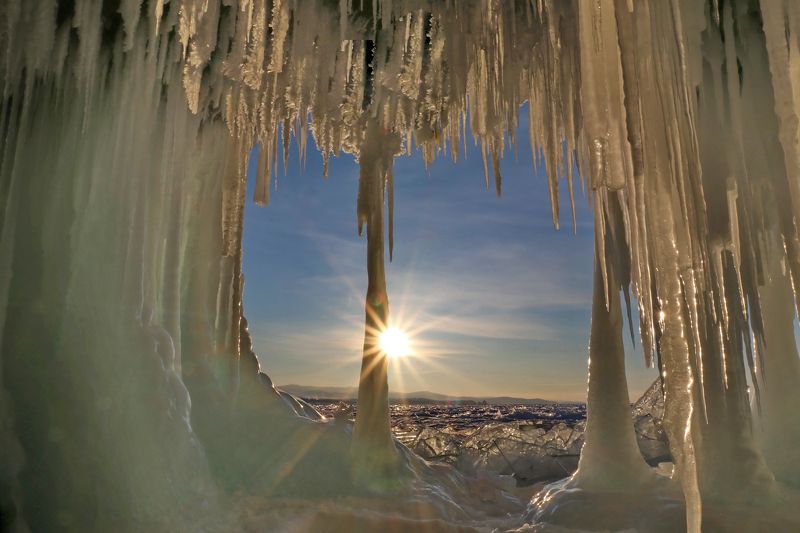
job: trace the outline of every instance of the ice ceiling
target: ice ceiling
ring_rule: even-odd
[[[607,477],[636,487],[642,475],[632,448],[624,370],[620,365],[620,289],[629,308],[635,299],[646,357],[662,371],[665,396],[665,424],[686,504],[688,530],[699,531],[706,502],[771,502],[780,484],[800,485],[800,366],[793,331],[800,279],[800,6],[792,0],[483,0],[474,2],[407,0],[6,0],[0,7],[0,134],[0,423],[2,511],[14,528],[92,530],[131,524],[152,527],[189,509],[214,509],[222,488],[241,487],[267,494],[351,490],[375,472],[337,473],[335,450],[344,437],[295,416],[314,417],[307,407],[274,390],[253,356],[241,308],[241,240],[247,159],[255,143],[261,146],[255,201],[267,204],[275,163],[295,145],[303,154],[312,143],[326,158],[350,152],[362,165],[356,222],[369,241],[365,347],[353,448],[374,467],[394,445],[389,434],[384,360],[376,347],[377,332],[390,316],[383,269],[385,234],[392,249],[393,157],[419,149],[427,162],[443,155],[457,160],[472,136],[482,153],[487,180],[501,193],[500,159],[516,128],[519,107],[527,101],[534,162],[547,168],[555,226],[559,224],[558,186],[573,188],[573,162],[594,206],[596,255],[587,442],[577,480],[598,491]],[[310,466],[287,475],[284,466],[298,446],[329,473],[321,479]]]

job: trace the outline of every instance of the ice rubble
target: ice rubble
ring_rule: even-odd
[[[639,473],[629,425],[622,422],[624,376],[618,352],[619,289],[636,297],[644,354],[660,368],[665,386],[664,425],[686,502],[688,530],[699,531],[707,510],[724,502],[772,507],[784,485],[800,485],[799,363],[792,330],[800,279],[800,131],[797,108],[800,103],[800,6],[792,0],[601,0],[431,1],[421,0],[6,0],[0,7],[0,133],[0,358],[0,441],[3,445],[0,504],[9,527],[103,529],[203,520],[225,496],[217,488],[244,485],[251,490],[328,493],[351,489],[350,467],[363,455],[344,452],[349,436],[288,410],[249,350],[241,310],[241,231],[246,160],[254,143],[261,144],[256,200],[266,204],[276,162],[287,157],[292,136],[303,155],[311,139],[325,157],[350,152],[363,163],[357,218],[368,226],[370,283],[361,402],[376,409],[356,425],[357,441],[385,458],[393,454],[385,414],[385,369],[369,367],[375,324],[389,317],[382,272],[384,199],[391,247],[392,157],[418,148],[428,162],[440,155],[463,156],[469,128],[483,156],[486,179],[501,193],[500,157],[515,134],[519,104],[529,101],[531,140],[537,160],[547,167],[555,225],[559,224],[558,188],[564,180],[573,199],[573,160],[594,206],[597,250],[594,324],[614,325],[610,335],[592,334],[589,423],[607,421],[587,433],[586,458],[574,479],[603,497],[604,461],[615,457]],[[635,476],[621,476],[629,490],[637,490]],[[609,442],[624,442],[627,452],[618,455]]]
[[[453,465],[467,476],[482,470],[513,476],[517,484],[522,486],[560,479],[573,474],[577,468],[586,429],[583,406],[562,405],[555,406],[469,407],[422,407],[392,406],[393,418],[393,431],[399,441],[427,460],[443,462]],[[671,460],[662,424],[663,412],[662,382],[658,378],[637,401],[631,409],[636,437],[641,455],[649,465],[656,467]]]
[[[421,427],[413,433],[402,433],[398,435],[399,439],[422,457],[431,461],[447,462],[466,474],[475,474],[482,469],[512,476],[518,484],[529,485],[536,482],[557,480],[572,474],[577,467],[577,459],[584,441],[583,436],[585,423],[580,422],[572,426],[562,421],[547,429],[533,424],[489,423],[467,431],[451,427],[437,428]]]

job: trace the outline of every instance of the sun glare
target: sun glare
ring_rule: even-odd
[[[390,327],[381,333],[379,341],[380,345],[380,349],[390,357],[393,358],[403,357],[409,353],[409,340],[407,334],[395,327]]]

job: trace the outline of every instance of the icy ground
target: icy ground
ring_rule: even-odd
[[[393,496],[367,494],[318,499],[296,498],[272,498],[242,492],[234,495],[237,526],[249,532],[306,533],[394,532],[437,533],[467,532],[586,533],[581,525],[589,515],[597,531],[625,533],[669,533],[685,530],[683,498],[676,484],[669,479],[672,468],[661,423],[664,400],[657,380],[631,408],[641,452],[656,473],[648,490],[622,497],[618,494],[594,494],[569,485],[584,441],[585,405],[579,404],[520,406],[414,404],[392,406],[392,427],[411,482]],[[711,532],[794,531],[798,521],[787,512],[790,507],[755,509],[756,504],[738,507],[710,503],[707,530]],[[311,400],[312,405],[326,417],[330,431],[348,433],[352,430],[353,406],[334,401]],[[800,503],[797,494],[786,492],[783,499]],[[546,505],[552,498],[560,498],[560,505]],[[634,524],[635,528],[617,526],[621,523]]]
[[[424,459],[449,464],[465,475],[474,476],[483,471],[513,477],[517,486],[526,486],[560,479],[570,475],[576,470],[580,451],[584,441],[586,409],[582,403],[561,403],[534,405],[417,404],[395,404],[391,406],[392,430],[399,441]],[[645,459],[653,466],[671,460],[661,423],[663,412],[663,399],[659,390],[660,383],[656,381],[634,405],[632,411],[640,448]],[[353,406],[334,401],[310,400],[312,404],[325,416],[331,418],[350,418],[353,414]]]

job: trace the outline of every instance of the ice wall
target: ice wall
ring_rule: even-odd
[[[226,491],[244,487],[273,494],[332,493],[348,465],[343,431],[321,440],[324,429],[312,425],[313,410],[279,394],[258,367],[241,314],[241,225],[244,188],[245,150],[210,105],[191,113],[182,81],[184,63],[177,33],[178,11],[164,8],[158,20],[126,21],[105,2],[5,2],[0,6],[3,96],[0,117],[0,430],[0,529],[12,531],[188,531],[236,529],[227,516]],[[335,461],[323,453],[312,454],[320,462],[286,475],[283,470],[300,449],[314,450],[320,441],[345,460]],[[322,480],[301,479],[323,471]]]
[[[371,189],[357,215],[367,226],[371,257],[383,239],[381,195],[387,194],[391,243],[391,155],[418,148],[429,162],[440,156],[462,157],[469,131],[483,156],[487,184],[502,192],[499,160],[516,129],[519,105],[528,100],[535,161],[548,169],[554,224],[559,225],[558,187],[565,181],[573,199],[573,160],[596,212],[599,278],[608,312],[614,313],[614,265],[630,265],[622,284],[636,297],[646,358],[661,369],[666,396],[664,423],[686,500],[689,530],[701,528],[703,502],[772,500],[779,481],[798,484],[797,452],[791,441],[800,431],[796,402],[800,373],[792,329],[800,279],[800,151],[798,138],[800,6],[791,0],[625,0],[576,1],[268,0],[7,0],[0,8],[2,103],[0,110],[0,331],[2,335],[2,442],[17,451],[3,458],[3,504],[36,526],[88,518],[75,510],[100,505],[100,524],[158,503],[176,510],[170,484],[192,485],[199,500],[209,476],[233,485],[261,464],[257,446],[267,437],[272,461],[260,479],[278,480],[284,444],[313,432],[289,416],[249,350],[241,309],[241,218],[247,154],[255,143],[262,145],[255,200],[266,204],[276,160],[288,157],[292,137],[301,155],[309,148],[309,136],[325,157],[350,152],[366,165],[361,184]],[[370,433],[388,443],[388,428],[377,413]],[[381,399],[382,377],[366,394],[370,405]],[[370,286],[380,287],[377,258],[370,269]],[[65,511],[46,514],[24,506],[45,505]]]
[[[191,399],[182,378],[196,368],[197,354],[185,358],[183,346],[197,344],[185,324],[198,319],[197,334],[212,337],[216,307],[207,292],[192,291],[201,275],[221,282],[217,244],[191,254],[201,234],[214,229],[230,142],[226,129],[187,112],[182,88],[168,80],[180,78],[177,63],[167,60],[170,47],[148,49],[144,30],[131,38],[131,51],[123,54],[123,43],[105,47],[98,5],[79,4],[73,20],[81,26],[81,43],[75,51],[67,21],[57,31],[55,6],[9,3],[4,8],[4,96],[0,122],[3,134],[0,179],[2,184],[0,278],[0,323],[2,342],[3,439],[22,453],[2,453],[3,470],[14,476],[3,480],[3,522],[11,531],[167,529],[193,520],[214,522],[218,496],[190,418]],[[9,30],[27,33],[31,46],[13,44],[23,37],[10,35]],[[16,7],[20,20],[10,20]]]

